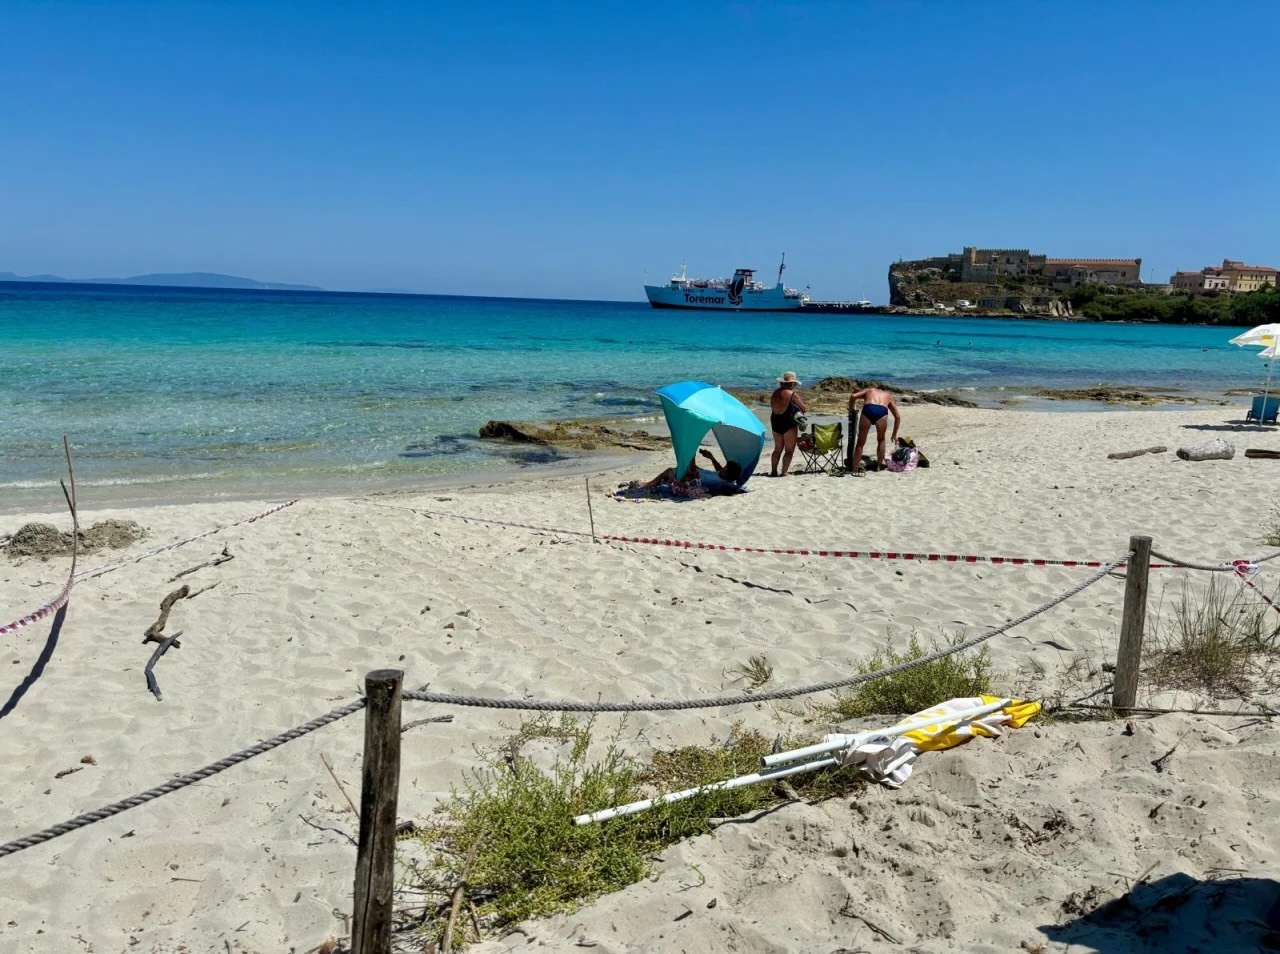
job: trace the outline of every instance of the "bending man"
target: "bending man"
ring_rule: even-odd
[[[894,397],[889,391],[875,387],[867,387],[850,395],[848,406],[851,415],[858,400],[863,401],[856,444],[853,455],[853,468],[855,472],[863,471],[862,456],[871,426],[875,425],[877,437],[877,448],[874,469],[882,469],[886,456],[886,441],[887,419],[891,413],[893,420],[892,440],[896,442],[900,427],[900,413]]]

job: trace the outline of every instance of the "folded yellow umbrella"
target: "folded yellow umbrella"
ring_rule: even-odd
[[[1039,702],[1011,699],[1003,707],[982,716],[955,721],[955,715],[974,708],[998,702],[1002,697],[984,696],[952,699],[918,713],[903,722],[915,723],[922,719],[937,717],[935,723],[903,733],[921,751],[937,751],[953,747],[976,737],[994,738],[1002,735],[1002,727],[1020,728],[1042,710]]]

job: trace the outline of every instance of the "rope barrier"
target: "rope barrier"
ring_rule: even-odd
[[[348,703],[323,715],[201,768],[178,776],[150,789],[31,834],[0,845],[0,858],[32,847],[91,824],[113,816],[184,788],[327,725],[364,708],[366,700],[362,698]]]
[[[1198,570],[1212,572],[1232,572],[1238,564],[1257,565],[1280,557],[1280,550],[1253,558],[1237,560],[1230,560],[1217,563],[1206,563],[1191,561],[1172,556],[1153,550],[1152,555],[1167,562],[1172,567]]]
[[[714,708],[790,698],[855,685],[898,674],[972,648],[1050,610],[1106,577],[1114,569],[1124,564],[1126,557],[1107,564],[1099,571],[1060,594],[1013,620],[970,639],[915,659],[872,672],[830,681],[760,693],[744,693],[707,699],[655,700],[644,702],[619,701],[586,703],[563,700],[547,700],[531,699],[515,700],[422,691],[404,691],[403,699],[451,705],[529,711],[590,712],[646,712]]]
[[[422,691],[404,691],[402,699],[464,706],[528,711],[539,710],[574,712],[663,711],[712,708],[790,698],[859,684],[904,672],[966,650],[1048,611],[1096,583],[1125,562],[1129,555],[1104,566],[1102,570],[1015,619],[968,640],[933,652],[923,657],[852,677],[762,693],[745,693],[708,699],[581,703],[569,700],[499,699]],[[366,705],[362,697],[301,725],[194,771],[183,774],[145,791],[37,832],[0,845],[0,857],[24,850],[184,788],[356,712]]]

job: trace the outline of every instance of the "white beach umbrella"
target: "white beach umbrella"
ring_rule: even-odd
[[[1230,339],[1230,343],[1240,346],[1252,346],[1265,348],[1258,356],[1268,362],[1261,407],[1260,419],[1265,417],[1273,370],[1272,361],[1278,356],[1277,349],[1280,345],[1280,324],[1273,323],[1257,326],[1242,334]]]
[[[1230,339],[1230,343],[1240,346],[1260,346],[1271,349],[1280,341],[1280,324],[1273,323],[1258,326],[1240,335]]]
[[[1258,358],[1267,361],[1267,372],[1262,399],[1261,409],[1258,416],[1260,422],[1267,417],[1267,403],[1270,390],[1275,359],[1280,356],[1280,338],[1273,337],[1271,345],[1259,353]],[[1260,326],[1262,327],[1280,327],[1280,326]]]

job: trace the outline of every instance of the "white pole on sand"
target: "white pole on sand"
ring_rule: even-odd
[[[1264,389],[1259,416],[1259,423],[1263,423],[1267,416],[1267,402],[1272,378],[1273,366],[1273,361],[1268,359],[1267,366],[1267,376],[1264,385]]]
[[[835,757],[820,760],[786,765],[773,769],[763,769],[759,772],[733,778],[724,781],[675,792],[575,817],[574,825],[583,825],[641,812],[655,806],[688,799],[704,792],[732,789],[823,768],[836,766],[839,762]]]
[[[928,715],[910,719],[882,731],[858,734],[863,736],[880,735],[894,737],[929,727],[957,724],[965,720],[977,718],[994,712],[1009,704],[1013,700],[1005,698],[943,716]],[[849,741],[855,736],[844,736],[842,741],[820,743],[803,748],[769,755],[762,757],[762,764],[767,767],[812,757],[848,747]]]
[[[671,793],[577,816],[573,820],[574,825],[583,825],[632,814],[660,805],[688,799],[703,792],[733,789],[811,771],[837,766],[840,760],[834,753],[854,747],[872,736],[899,736],[911,731],[938,726],[950,726],[994,712],[1011,703],[1011,699],[1006,698],[942,716],[928,715],[906,720],[888,729],[838,736],[832,741],[763,757],[761,771],[710,784]]]

